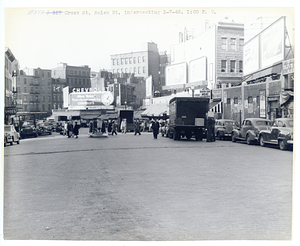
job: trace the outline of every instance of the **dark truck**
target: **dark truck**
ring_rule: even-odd
[[[119,112],[118,123],[118,127],[120,132],[120,128],[122,120],[122,119],[126,119],[127,123],[127,131],[134,131],[134,111],[132,110],[120,110]]]
[[[179,141],[181,137],[185,137],[188,139],[195,137],[195,139],[201,141],[203,137],[203,134],[206,130],[206,114],[209,109],[209,98],[191,97],[175,97],[170,100],[169,105],[169,129],[168,133],[169,137]]]

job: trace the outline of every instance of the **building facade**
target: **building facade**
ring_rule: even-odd
[[[38,68],[33,70],[33,75],[26,75],[25,71],[21,70],[17,78],[17,96],[20,103],[20,108],[17,112],[21,115],[30,114],[34,114],[38,115],[38,118],[42,118],[51,115],[53,107],[52,92],[52,85],[51,70]]]
[[[142,44],[141,51],[111,55],[111,70],[113,74],[120,74],[125,73],[134,74],[135,77],[141,77],[146,78],[152,75],[153,81],[153,91],[160,91],[162,88],[162,84],[163,82],[160,77],[160,55],[158,51],[157,44],[150,42]]]
[[[4,110],[5,116],[5,121],[4,119],[5,124],[9,124],[10,118],[12,116],[16,114],[17,108],[17,100],[16,96],[17,92],[16,83],[16,79],[19,72],[19,66],[18,62],[12,52],[9,48],[5,48],[5,81],[4,85],[5,95],[4,101],[5,105],[5,112]]]
[[[87,65],[81,66],[71,66],[66,63],[59,63],[57,67],[57,68],[52,69],[52,78],[56,79],[60,78],[61,79],[65,79],[66,81],[66,86],[69,86],[69,92],[72,92],[74,88],[91,88],[91,73],[90,69]]]

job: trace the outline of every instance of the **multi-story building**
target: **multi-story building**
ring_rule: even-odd
[[[38,118],[43,118],[47,116],[51,115],[53,106],[52,95],[52,85],[51,70],[38,68],[37,69],[33,69],[32,74],[28,75],[21,69],[20,73],[17,78],[17,92],[18,98],[21,103],[21,108],[18,113],[21,115],[24,114],[31,114]]]
[[[69,92],[72,92],[74,88],[75,89],[82,88],[91,88],[91,78],[90,74],[91,74],[90,68],[86,65],[82,66],[71,66],[66,63],[59,63],[57,67],[57,68],[52,69],[52,78],[56,79],[60,78],[61,79],[65,79],[66,81],[66,86],[69,86]]]
[[[55,109],[63,109],[63,88],[66,87],[66,80],[64,79],[59,79],[61,78],[53,79],[52,77],[52,100],[53,104],[52,108]]]
[[[160,91],[162,87],[162,83],[160,77],[160,55],[158,51],[157,44],[152,42],[150,43],[148,42],[143,44],[141,51],[111,55],[111,70],[113,74],[120,74],[124,73],[135,74],[133,76],[146,78],[152,75],[153,81],[153,91]]]
[[[17,92],[16,85],[16,77],[19,71],[19,66],[18,62],[12,52],[9,48],[6,48],[5,53],[5,105],[5,124],[8,124],[9,122],[10,117],[16,114],[17,107],[16,92]]]
[[[238,84],[242,82],[243,74],[243,55],[244,33],[244,25],[232,22],[228,23],[220,22],[216,25],[210,25],[207,30],[198,36],[184,39],[179,44],[171,46],[171,64],[166,69],[166,85],[162,88],[165,90],[171,90],[184,91],[189,88],[193,87],[195,89],[207,88],[212,89],[219,88],[223,84]]]

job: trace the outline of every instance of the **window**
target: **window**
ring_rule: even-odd
[[[138,59],[138,63],[142,62],[141,61],[139,56]]]
[[[24,80],[24,84],[28,83],[27,82],[25,77]]]
[[[221,49],[223,50],[227,50],[227,38],[226,37],[222,37],[221,40]]]
[[[71,85],[73,85],[73,78],[70,78]]]
[[[224,60],[221,60],[221,72],[226,72],[226,62],[228,61]]]
[[[243,73],[243,61],[239,61],[239,72],[242,73]]]
[[[124,63],[124,59],[122,57],[121,59],[121,65],[125,64]]]
[[[86,75],[85,71],[83,71],[82,74],[84,77]]]
[[[70,70],[70,74],[73,75],[73,70]]]
[[[125,69],[125,73],[128,73],[128,69],[126,67]]]
[[[134,73],[136,73],[136,67],[134,67]]]
[[[45,102],[45,96],[43,96],[42,99],[43,102]]]
[[[76,69],[74,72],[75,76],[77,73]]]
[[[81,85],[81,79],[79,79],[79,85]]]
[[[143,73],[146,73],[146,67],[144,65],[143,69]]]
[[[119,59],[115,60],[117,61],[117,65],[119,65]]]
[[[145,62],[145,56],[143,56],[142,59],[143,62]]]
[[[134,65],[136,62],[136,58],[134,56],[133,61]]]
[[[138,74],[142,73],[141,72],[141,68],[139,66],[138,68]]]
[[[244,43],[244,39],[239,39],[239,50],[242,51],[243,51]]]
[[[49,103],[48,105],[48,111],[52,110],[51,109],[51,105]]]
[[[236,50],[236,38],[231,38],[230,47],[231,50]]]
[[[83,85],[85,85],[85,79],[83,79]]]
[[[45,111],[45,104],[42,104],[42,111]]]
[[[115,65],[115,59],[112,59],[112,65]]]
[[[27,87],[24,87],[24,93],[27,93]]]
[[[27,111],[27,105],[24,105],[24,111]]]
[[[75,81],[75,85],[77,85],[77,78],[75,78],[74,81]]]
[[[132,58],[129,58],[129,64],[132,64]]]
[[[231,104],[231,99],[229,98],[227,98],[227,104]]]
[[[253,99],[252,96],[249,96],[248,99],[248,103],[253,103]]]
[[[238,98],[236,96],[234,99],[234,104],[238,104]]]
[[[125,64],[128,64],[128,58],[125,58]]]
[[[79,73],[79,76],[81,76],[81,71],[77,72]]]
[[[235,60],[231,60],[230,63],[230,72],[235,72],[236,61]]]

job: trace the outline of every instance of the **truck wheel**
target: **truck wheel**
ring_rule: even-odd
[[[191,131],[187,131],[185,134],[187,139],[190,140],[192,136],[192,132]]]
[[[202,133],[199,129],[197,132],[196,130],[195,137],[196,141],[202,141],[203,137]]]

